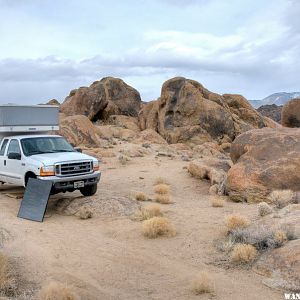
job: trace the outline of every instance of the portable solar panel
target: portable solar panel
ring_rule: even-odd
[[[20,207],[18,214],[18,217],[34,221],[42,222],[43,221],[48,202],[51,191],[52,186],[52,182],[41,180],[39,179],[29,178],[27,185]]]

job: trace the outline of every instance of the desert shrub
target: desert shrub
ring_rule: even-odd
[[[146,201],[147,199],[147,195],[146,197],[145,193],[141,192],[139,192],[135,194],[135,199],[138,201]]]
[[[226,253],[230,252],[233,248],[235,244],[235,242],[232,238],[231,235],[230,235],[225,238],[220,240],[217,240],[215,244],[217,249],[223,252],[227,252]]]
[[[154,185],[164,184],[168,185],[169,184],[167,180],[168,179],[166,179],[162,177],[157,177],[154,182]]]
[[[12,276],[11,267],[9,261],[7,257],[1,253],[0,254],[0,296],[1,294],[5,295],[10,296],[15,294],[16,286],[15,278]]]
[[[223,207],[225,203],[224,199],[220,197],[216,196],[212,196],[214,197],[210,197],[210,202],[212,207]]]
[[[159,194],[157,194],[154,199],[157,202],[163,204],[169,204],[171,203],[171,199],[169,195],[167,194],[163,195]]]
[[[260,216],[264,216],[272,213],[273,210],[272,209],[266,202],[262,202],[258,204],[258,212]]]
[[[42,288],[38,296],[40,300],[79,300],[80,298],[73,292],[71,288],[65,285],[56,282],[52,282]]]
[[[226,217],[226,224],[228,231],[231,231],[238,228],[244,228],[248,226],[249,226],[250,222],[247,218],[241,215],[237,214],[233,214]]]
[[[83,220],[87,219],[92,218],[93,214],[90,208],[86,207],[81,207],[79,210],[79,218]]]
[[[125,155],[119,155],[118,158],[119,162],[123,165],[125,165],[130,161],[129,157],[128,157]]]
[[[143,233],[145,237],[152,238],[156,238],[160,236],[172,236],[176,235],[176,229],[168,219],[164,217],[154,217],[152,218],[144,221],[143,224]]]
[[[199,295],[197,294],[208,293],[212,293],[214,290],[214,285],[213,281],[211,277],[208,273],[203,271],[196,275],[192,282],[191,289],[192,290],[194,294]]]
[[[271,192],[269,196],[269,201],[273,204],[278,208],[282,208],[286,206],[293,201],[294,196],[294,192],[290,190],[275,190]]]
[[[154,188],[154,192],[158,194],[164,195],[169,193],[170,189],[168,185],[164,184],[157,184],[159,185],[155,185]]]
[[[157,204],[151,204],[147,206],[142,208],[141,211],[141,216],[142,220],[147,220],[154,217],[158,217],[163,216],[163,214],[159,205]]]
[[[283,229],[279,229],[276,231],[268,226],[262,225],[258,225],[245,228],[239,228],[234,230],[230,233],[232,240],[236,243],[241,243],[254,245],[256,249],[261,250],[272,249],[281,246],[283,238],[288,239],[288,233]],[[278,232],[277,236],[274,232]]]
[[[287,236],[286,232],[282,230],[278,230],[274,233],[274,237],[276,241],[278,244],[279,245],[283,245],[287,240],[288,239]]]
[[[196,164],[192,162],[188,165],[187,169],[191,176],[196,178],[201,179],[207,178],[207,174],[208,172],[206,167],[205,166],[201,166]]]
[[[255,247],[251,245],[247,244],[236,244],[233,248],[232,252],[231,253],[231,257],[233,261],[243,263],[247,263],[251,262],[255,259],[257,255],[257,251]]]

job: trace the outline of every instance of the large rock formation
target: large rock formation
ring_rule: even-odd
[[[96,128],[93,124],[87,117],[82,115],[68,116],[61,114],[60,117],[60,127],[59,134],[63,136],[71,143],[75,146],[95,147],[99,147],[99,136]]]
[[[291,241],[282,247],[268,252],[261,257],[255,267],[255,271],[262,275],[267,276],[269,279],[264,281],[267,285],[273,288],[280,288],[285,291],[289,291],[300,292],[300,239]]]
[[[235,165],[228,171],[227,188],[230,198],[235,201],[259,202],[264,200],[271,190],[278,189],[291,189],[295,191],[299,189],[300,183],[300,130],[281,127],[277,129],[265,128],[258,130],[252,130],[242,134],[236,138],[231,147],[231,158]]]
[[[61,112],[67,115],[85,115],[92,121],[96,121],[100,119],[106,119],[112,115],[123,115],[136,117],[141,107],[141,99],[138,91],[126,84],[123,80],[111,77],[107,77],[95,82],[88,87],[83,87],[71,91],[69,95],[61,106]]]
[[[269,118],[275,121],[276,122],[280,123],[281,119],[281,116],[282,106],[278,106],[275,104],[271,104],[273,105],[264,105],[260,106],[257,110],[260,114]]]
[[[163,85],[160,98],[145,105],[140,112],[139,117],[140,125],[142,130],[149,128],[155,130],[159,133],[170,143],[184,142],[189,141],[196,144],[200,144],[204,142],[215,140],[220,142],[233,140],[237,135],[247,130],[267,126],[263,117],[253,109],[246,99],[239,95],[226,95],[222,96],[211,92],[206,89],[198,82],[180,77],[167,80]]]
[[[300,98],[296,98],[288,102],[283,106],[282,110],[281,119],[281,123],[283,126],[290,127],[300,127]]]

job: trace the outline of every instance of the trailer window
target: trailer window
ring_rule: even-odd
[[[5,152],[8,141],[8,139],[4,139],[1,146],[0,152],[0,156],[3,156]]]

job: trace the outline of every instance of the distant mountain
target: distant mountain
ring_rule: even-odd
[[[278,106],[284,105],[284,104],[290,100],[295,98],[300,97],[300,92],[294,92],[290,93],[284,92],[278,92],[280,93],[275,93],[261,100],[249,100],[249,101],[253,107],[257,108],[263,105],[270,105],[275,104]]]

